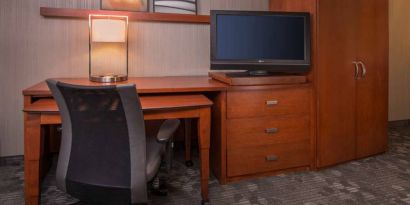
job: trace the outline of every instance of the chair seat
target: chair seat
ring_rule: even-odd
[[[158,143],[155,137],[147,137],[147,142],[146,140],[147,145],[146,152],[147,152],[146,159],[146,171],[147,181],[151,181],[155,176],[161,164],[161,156],[164,154],[165,150],[165,144]]]

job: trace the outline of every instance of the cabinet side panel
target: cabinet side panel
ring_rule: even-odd
[[[220,92],[213,97],[213,101],[214,103],[212,111],[212,121],[211,146],[210,150],[211,150],[210,158],[211,164],[211,168],[216,177],[218,178],[220,183],[223,184],[227,183],[226,168],[227,170],[226,163],[227,159],[226,158],[226,152],[227,147],[226,140],[226,92]]]

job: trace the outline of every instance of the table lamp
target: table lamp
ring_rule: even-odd
[[[90,15],[89,15],[89,80],[96,82],[101,82],[106,83],[124,81],[128,79],[128,16]]]

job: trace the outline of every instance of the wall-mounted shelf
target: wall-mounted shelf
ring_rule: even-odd
[[[88,19],[89,14],[110,15],[115,15],[128,16],[130,21],[138,21],[161,22],[188,23],[206,24],[210,24],[210,17],[206,15],[200,15],[178,14],[155,13],[143,12],[133,12],[121,11],[99,10],[77,9],[60,8],[56,8],[42,7],[40,9],[40,14],[45,17],[67,18]]]

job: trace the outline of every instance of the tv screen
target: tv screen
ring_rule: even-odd
[[[272,72],[276,72],[299,73],[308,71],[310,66],[310,25],[308,13],[259,12],[237,11],[211,11],[211,69],[236,70],[240,69],[247,70],[266,70]]]

